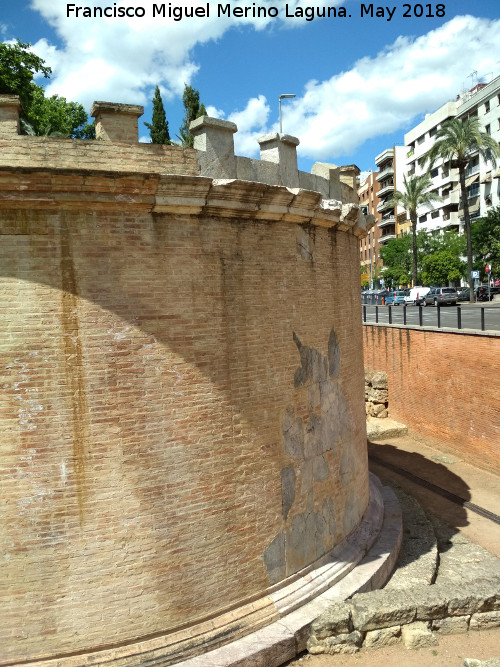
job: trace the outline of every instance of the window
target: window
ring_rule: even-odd
[[[449,177],[449,169],[447,168],[443,168],[442,174],[442,178],[444,179]]]
[[[425,214],[419,217],[419,222],[422,223],[426,221],[427,219],[427,214]]]
[[[430,174],[432,178],[433,178],[437,177],[439,173],[439,169],[438,168],[434,168],[431,172]]]
[[[439,217],[439,210],[436,210],[431,212],[431,218],[434,219]]]
[[[425,140],[425,135],[422,135],[422,136],[418,138],[416,142],[418,144],[416,145],[421,145]]]
[[[487,101],[485,103],[485,113],[488,113],[490,110],[490,103],[491,102]]]
[[[485,131],[487,134],[491,134],[491,127],[489,124],[485,126]]]
[[[429,131],[429,137],[431,138],[435,135],[437,131],[437,127],[433,128]]]
[[[476,197],[479,193],[479,183],[473,183],[468,189],[468,196],[469,198]]]

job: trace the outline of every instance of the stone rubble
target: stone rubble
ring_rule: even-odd
[[[307,646],[309,653],[352,653],[363,649],[374,649],[400,643],[410,650],[437,645],[439,636],[500,627],[500,560],[435,518],[428,517],[414,499],[394,488],[403,511],[404,523],[403,545],[394,574],[384,589],[354,595],[351,599],[333,604],[312,624]],[[483,663],[467,659],[463,667],[500,667],[500,663],[492,660]]]

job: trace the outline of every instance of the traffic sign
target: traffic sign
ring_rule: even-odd
[[[488,263],[485,267],[485,271],[486,273],[490,273],[491,271],[491,267]]]
[[[474,269],[471,273],[471,277],[474,279],[478,279],[479,277],[479,271],[475,270]]]

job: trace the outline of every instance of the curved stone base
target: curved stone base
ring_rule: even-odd
[[[233,667],[246,665],[268,667],[280,665],[305,649],[310,624],[332,602],[346,599],[355,593],[379,588],[387,581],[396,561],[402,537],[401,511],[397,499],[391,490],[382,486],[377,478],[370,474],[370,503],[359,527],[351,536],[308,569],[302,571],[279,586],[271,588],[266,595],[217,617],[178,632],[146,639],[135,643],[83,655],[62,657],[30,663],[43,667],[77,667],[90,664],[109,665],[116,667],[182,665],[186,667]]]

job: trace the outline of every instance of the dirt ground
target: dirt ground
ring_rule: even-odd
[[[402,644],[391,647],[375,650],[362,650],[353,655],[312,655],[306,654],[286,664],[295,667],[461,667],[465,658],[473,658],[481,660],[487,660],[493,658],[500,658],[500,627],[484,631],[473,631],[462,634],[440,636],[438,645],[429,648],[417,650],[406,650]]]

